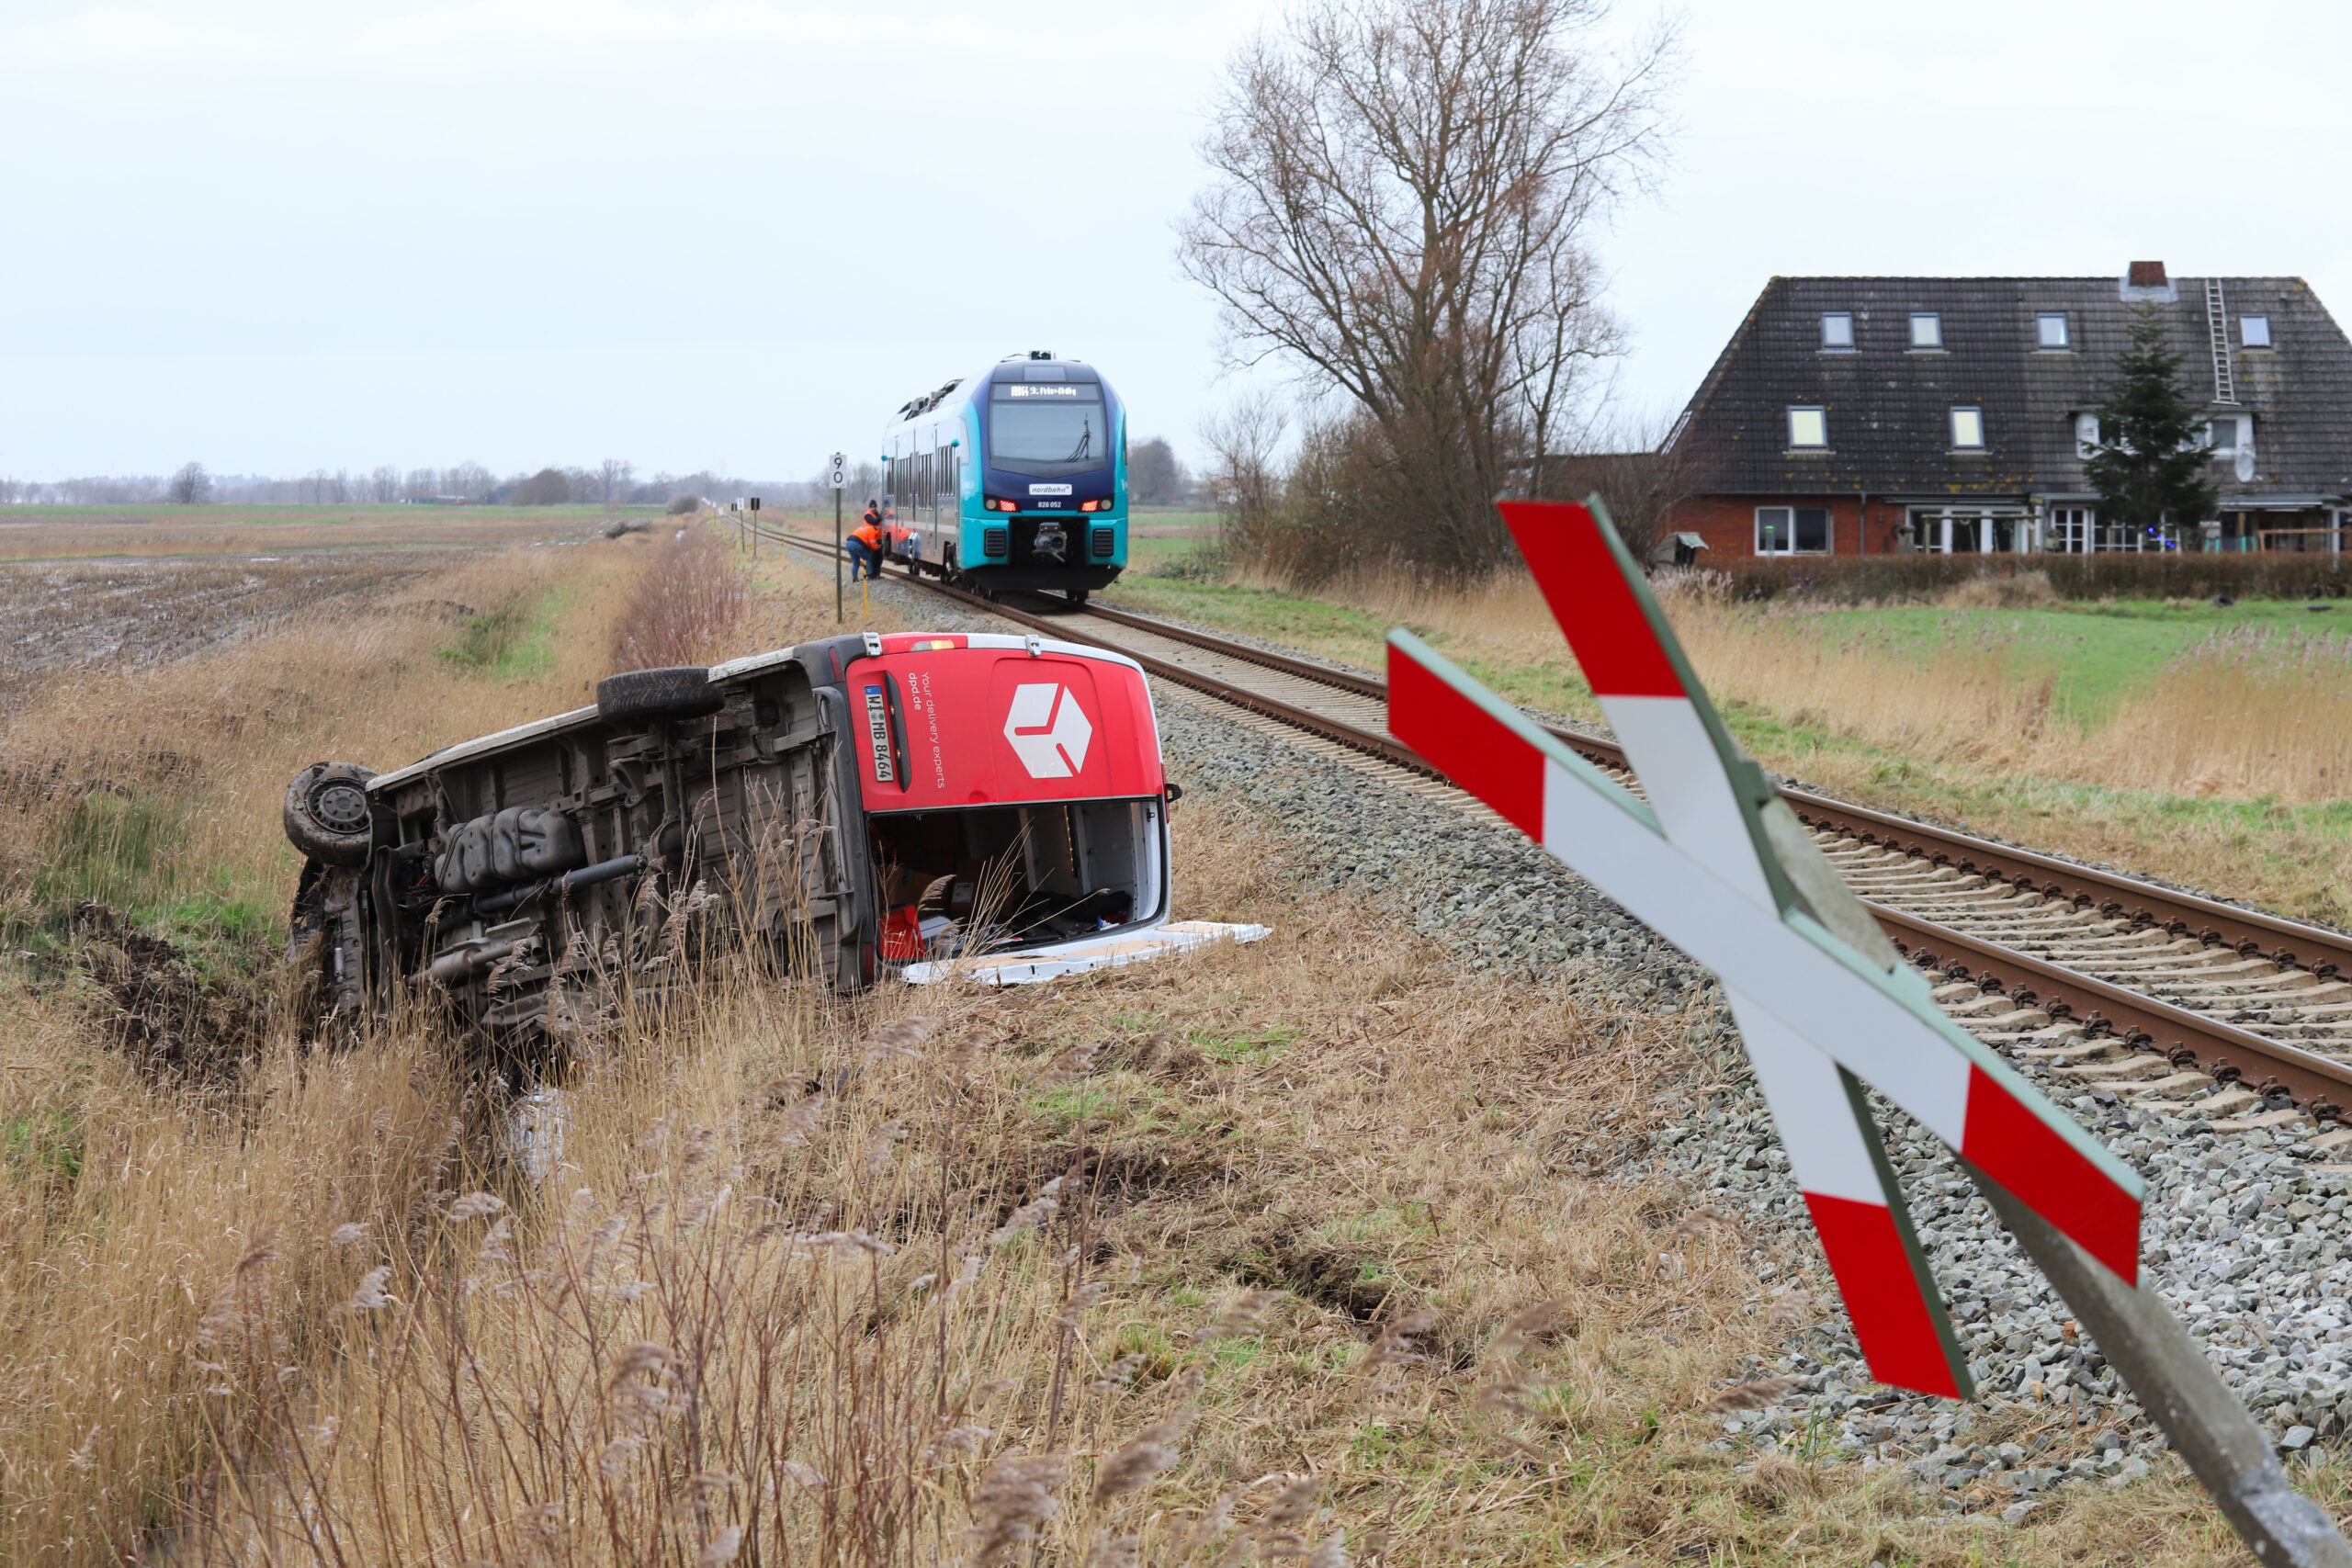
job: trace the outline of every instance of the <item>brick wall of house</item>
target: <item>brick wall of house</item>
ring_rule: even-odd
[[[1850,493],[1841,496],[1703,496],[1690,498],[1674,506],[1672,528],[1700,534],[1714,559],[1756,556],[1756,515],[1758,506],[1827,507],[1832,514],[1832,551],[1839,555],[1894,553],[1896,547],[1896,530],[1904,520],[1906,508],[1871,501],[1865,508],[1860,497]]]

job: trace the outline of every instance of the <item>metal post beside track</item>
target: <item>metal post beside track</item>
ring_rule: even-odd
[[[835,497],[835,532],[833,555],[836,581],[836,619],[839,626],[845,618],[844,592],[842,576],[842,492],[845,483],[845,455],[837,451],[831,456],[829,479]],[[780,556],[784,545],[779,539]]]

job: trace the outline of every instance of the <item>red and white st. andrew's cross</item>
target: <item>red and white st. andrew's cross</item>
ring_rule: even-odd
[[[1721,979],[1873,1376],[1920,1392],[1965,1398],[1972,1383],[1863,1096],[1871,1085],[2131,1285],[2136,1283],[2142,1186],[2137,1177],[1936,1007],[1924,976],[1905,964],[1714,712],[1635,563],[1597,504],[1505,502],[1500,510],[1648,797],[1635,797],[1407,632],[1389,636],[1390,730],[1400,739]]]

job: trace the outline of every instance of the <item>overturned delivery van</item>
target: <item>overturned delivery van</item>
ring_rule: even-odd
[[[288,837],[306,856],[292,920],[292,943],[330,1013],[354,1016],[390,1002],[406,982],[428,981],[482,1029],[563,1034],[616,987],[667,987],[716,947],[750,947],[790,971],[847,991],[895,973],[918,981],[960,971],[996,981],[1044,978],[1261,929],[1170,922],[1168,800],[1151,697],[1140,668],[1117,653],[1035,637],[957,634],[862,635],[820,640],[712,667],[637,671],[601,682],[594,705],[450,747],[389,774],[341,761],[312,764],[290,786],[284,812]]]

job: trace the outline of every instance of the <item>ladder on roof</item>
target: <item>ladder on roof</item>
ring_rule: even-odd
[[[2233,369],[2228,335],[2222,284],[2219,278],[2207,278],[2205,284],[2209,331],[2213,367],[2216,402],[2233,405],[2237,400],[2234,391]]]

